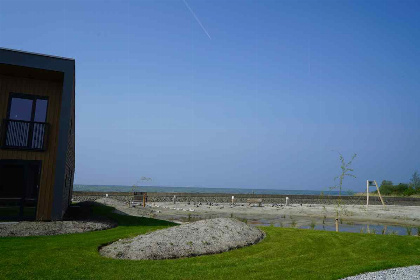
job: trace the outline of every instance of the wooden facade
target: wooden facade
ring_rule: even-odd
[[[37,189],[36,220],[58,220],[62,218],[70,202],[71,198],[75,164],[75,89],[74,60],[4,49],[0,49],[0,120],[4,120],[2,124],[2,143],[0,143],[0,162],[37,162],[41,164]],[[27,97],[34,96],[47,100],[46,118],[45,123],[47,129],[42,131],[44,140],[42,149],[35,150],[30,147],[25,149],[7,147],[6,138],[9,131],[6,126],[10,116],[11,97],[15,94],[20,94]],[[6,184],[5,174],[3,175],[3,184]],[[0,176],[0,185],[2,180]]]

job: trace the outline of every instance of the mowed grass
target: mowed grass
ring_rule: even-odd
[[[262,227],[267,236],[263,241],[256,245],[219,254],[182,259],[149,261],[133,261],[108,259],[99,255],[98,246],[123,238],[134,236],[173,225],[172,223],[151,219],[111,214],[112,208],[103,206],[95,206],[95,211],[118,221],[119,226],[109,230],[79,234],[39,237],[14,237],[0,238],[0,279],[202,279],[335,279],[364,272],[402,266],[420,264],[420,237],[343,233],[286,228]]]

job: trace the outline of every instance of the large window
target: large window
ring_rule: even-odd
[[[6,132],[5,133],[3,146],[7,148],[16,148],[40,150],[44,149],[45,145],[45,138],[47,126],[46,121],[47,115],[48,101],[47,97],[43,97],[31,95],[15,94],[11,94],[9,100],[8,118],[4,122],[3,126]]]
[[[10,99],[9,112],[8,119],[12,120],[16,120],[38,122],[46,122],[48,99],[45,97],[33,96],[29,95],[11,94]]]
[[[0,160],[0,220],[19,219],[34,219],[35,217],[38,197],[41,171],[41,167],[42,165],[40,161],[22,160]]]

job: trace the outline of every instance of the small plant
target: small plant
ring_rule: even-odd
[[[335,177],[335,180],[339,179],[339,184],[336,186],[332,188],[334,189],[338,189],[339,193],[339,198],[341,198],[342,191],[343,185],[343,181],[346,176],[347,176],[355,178],[357,177],[353,174],[351,172],[355,171],[351,168],[350,167],[357,154],[354,154],[351,159],[351,160],[346,163],[344,158],[342,154],[340,153],[339,152],[339,156],[341,164],[341,169],[342,173],[339,176]]]
[[[377,233],[375,228],[374,227],[371,231],[372,234],[376,234]]]
[[[249,221],[245,218],[236,218],[241,221],[242,221],[242,222],[247,224],[248,222]]]
[[[137,180],[137,183],[132,186],[132,191],[133,193],[139,190],[140,187],[141,189],[142,182],[145,182],[152,181],[152,178],[147,177],[143,176],[142,176],[138,182]]]
[[[352,159],[351,157],[350,161],[346,162],[342,154],[340,153],[339,152],[339,157],[341,164],[341,174],[333,179],[335,182],[338,178],[338,184],[330,188],[332,190],[337,189],[339,193],[338,200],[337,198],[335,208],[336,212],[336,219],[340,218],[341,214],[342,213],[344,208],[342,204],[342,198],[341,198],[343,187],[343,182],[345,177],[351,177],[356,178],[356,176],[352,173],[355,170],[351,168],[351,165],[354,159],[356,158],[357,154],[353,154]]]
[[[406,231],[408,236],[411,236],[412,232],[412,228],[410,227],[406,227]]]
[[[232,212],[230,215],[230,218],[233,218],[234,216]]]
[[[386,227],[382,228],[381,234],[384,235],[386,234],[386,229],[384,228]]]
[[[291,225],[292,228],[295,228],[297,223],[296,222],[295,220],[292,220]]]
[[[188,214],[188,222],[191,222],[191,214]]]
[[[364,228],[362,226],[360,229],[360,233],[363,234],[364,232]]]
[[[315,228],[316,224],[313,220],[310,225],[310,227],[313,231]]]
[[[271,222],[270,225],[270,227],[274,227],[274,222]]]
[[[341,225],[342,223],[343,225],[343,219],[341,218],[339,220]]]
[[[186,242],[187,245],[192,246],[193,244],[193,242],[191,241],[187,241],[189,242]]]

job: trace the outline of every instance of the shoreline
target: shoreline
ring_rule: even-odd
[[[148,202],[145,207],[138,205],[130,208],[128,203],[109,197],[108,198],[103,197],[97,200],[97,202],[114,207],[118,213],[135,216],[155,218],[180,223],[190,222],[203,219],[222,217],[232,218],[233,217],[256,224],[304,227],[314,223],[320,226],[334,226],[337,208],[335,205],[291,204],[287,206],[264,204],[260,207],[255,207],[251,206],[246,203],[240,203],[233,205],[226,203],[206,203],[170,202]],[[411,206],[389,205],[384,208],[382,205],[372,205],[368,207],[357,205],[342,205],[340,211],[340,222],[343,226],[357,224],[371,225],[380,224],[390,226],[401,226],[420,227],[420,206]]]
[[[233,195],[235,203],[247,203],[247,199],[262,199],[262,204],[285,204],[288,196],[290,204],[310,204],[335,205],[341,197],[341,204],[356,205],[366,205],[366,196],[362,196],[358,195],[350,196],[320,195],[290,195],[268,194],[246,194],[224,193],[179,193],[147,192],[147,201],[151,203],[156,202],[173,202],[174,196],[177,202],[196,203],[231,203]],[[73,194],[73,201],[93,201],[105,197],[108,193],[108,197],[116,199],[127,203],[133,199],[133,194],[128,192],[85,192],[75,191]],[[386,205],[420,206],[420,197],[390,197],[383,197]],[[378,196],[370,196],[369,205],[382,205]]]

